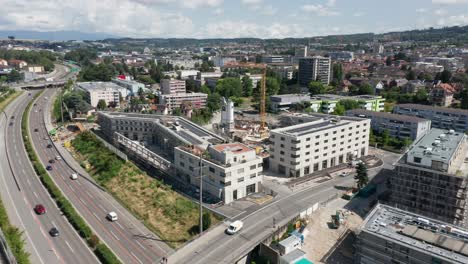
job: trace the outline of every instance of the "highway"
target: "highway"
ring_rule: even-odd
[[[284,225],[293,217],[316,203],[324,202],[340,192],[333,186],[351,186],[354,182],[353,177],[338,177],[319,185],[309,187],[279,199],[264,207],[240,219],[232,219],[234,220],[243,220],[244,226],[239,233],[231,236],[223,233],[228,226],[227,222],[222,224],[182,248],[169,257],[169,263],[189,263],[193,264],[216,263],[234,263],[244,256],[248,254],[253,248],[271,235],[275,229],[273,226],[273,217],[278,225]],[[381,168],[369,169],[369,176],[372,177],[378,173]],[[390,164],[385,163],[383,168],[392,168]],[[391,157],[385,159],[391,160]]]
[[[117,202],[90,177],[61,145],[54,143],[54,148],[47,148],[48,140],[48,132],[50,128],[50,112],[52,101],[50,100],[58,90],[48,89],[37,101],[37,106],[31,110],[30,127],[34,147],[44,165],[48,164],[49,160],[57,156],[61,156],[63,160],[56,162],[52,164],[53,170],[49,172],[54,181],[64,194],[101,240],[106,243],[121,260],[125,263],[158,263],[162,257],[167,256],[173,251],[170,247],[147,229],[144,225]],[[106,214],[112,211],[117,212],[119,219],[115,222],[111,222],[106,219]],[[79,171],[79,179],[74,181],[70,179],[70,175]],[[35,128],[39,131],[34,132]]]
[[[32,263],[40,263],[44,264],[55,263],[99,263],[94,254],[76,232],[59,210],[40,181],[33,168],[25,151],[21,131],[21,117],[28,103],[37,91],[33,91],[30,97],[27,91],[13,101],[0,116],[0,152],[3,157],[0,161],[0,193],[7,210],[11,223],[23,230],[26,243],[26,248],[31,255],[30,259]],[[36,215],[33,209],[36,204],[43,204],[47,211],[42,215]],[[53,227],[57,227],[61,234],[57,237],[51,237],[48,232]]]

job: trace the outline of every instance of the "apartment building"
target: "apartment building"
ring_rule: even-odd
[[[129,94],[127,89],[116,84],[111,82],[79,82],[75,84],[75,89],[84,91],[88,94],[87,98],[89,98],[88,101],[92,107],[97,107],[99,101],[104,100],[107,105],[114,103],[118,109],[120,106],[120,96],[124,98]]]
[[[411,211],[406,211],[382,204],[378,204],[373,208],[357,231],[357,239],[355,245],[354,263],[367,264],[406,263],[419,264],[459,264],[468,263],[468,230],[447,223],[424,217]]]
[[[327,57],[316,56],[314,57],[299,58],[299,69],[298,78],[299,84],[303,86],[307,86],[312,81],[319,81],[326,85],[330,84],[331,76],[331,59]]]
[[[206,150],[209,154],[203,154],[205,149],[192,146],[187,148],[183,146],[175,148],[174,164],[178,171],[183,177],[187,177],[191,185],[199,186],[200,182],[200,156],[202,156],[201,160],[202,168],[203,190],[220,199],[226,204],[230,203],[235,200],[242,198],[252,193],[258,192],[261,188],[262,177],[261,173],[263,169],[262,164],[262,158],[257,156],[254,150],[240,143],[228,143],[230,144],[210,145]]]
[[[187,92],[186,91],[186,83],[184,80],[170,79],[162,79],[161,82],[161,90],[163,95],[178,94]]]
[[[274,64],[285,63],[284,58],[283,56],[275,55],[267,55],[262,57],[262,62],[268,64]]]
[[[407,210],[453,224],[465,226],[468,221],[466,216],[468,187],[468,165],[466,161],[468,157],[468,145],[465,134],[451,130],[431,129],[430,132],[417,141],[397,163],[395,167],[395,172],[390,179],[391,203],[399,208]]]
[[[283,95],[276,95],[270,96],[270,109],[274,112],[278,112],[282,110],[288,110],[292,107],[299,103],[305,103],[310,104],[310,108],[312,112],[319,112],[321,108],[321,100],[314,100],[307,94],[285,94]]]
[[[402,139],[404,138],[408,138],[414,141],[418,139],[424,135],[428,133],[431,127],[431,121],[426,119],[420,118],[413,116],[409,116],[399,115],[383,112],[379,112],[371,111],[363,109],[354,109],[346,112],[346,116],[351,116],[363,118],[367,118],[371,120],[371,127],[375,132],[381,133],[386,130],[388,131],[391,136]]]
[[[171,114],[174,109],[179,108],[185,103],[189,103],[193,109],[205,108],[206,106],[207,98],[207,94],[201,93],[181,93],[177,94],[166,94],[161,96],[161,104],[166,105],[166,106]]]
[[[303,123],[272,130],[270,133],[270,140],[271,142],[269,163],[272,170],[287,177],[301,177],[331,167],[339,165],[368,154],[370,120],[353,117],[342,117],[317,114],[300,117],[305,122]]]
[[[431,124],[433,128],[452,129],[456,131],[463,132],[468,131],[468,110],[463,109],[459,109],[440,107],[435,107],[426,105],[412,104],[400,104],[394,106],[393,113],[397,114],[415,116],[422,118],[431,120]]]
[[[384,105],[385,99],[381,96],[367,95],[347,96],[343,96],[331,94],[319,94],[321,95],[314,95],[313,99],[319,100],[323,103],[321,103],[322,112],[328,114],[333,113],[338,102],[344,100],[348,100],[357,101],[361,109],[380,112],[384,111]]]
[[[274,66],[270,66],[270,67],[277,75],[283,79],[291,80],[294,76],[294,67],[291,65],[272,65]]]
[[[354,58],[354,52],[346,51],[334,51],[332,52],[328,52],[329,57],[334,61],[338,61],[351,62]]]

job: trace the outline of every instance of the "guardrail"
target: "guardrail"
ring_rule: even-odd
[[[4,263],[2,262],[3,258],[6,262],[7,263],[11,264],[15,264],[17,263],[16,259],[10,249],[8,245],[5,237],[0,227],[0,252],[1,254],[0,263]]]

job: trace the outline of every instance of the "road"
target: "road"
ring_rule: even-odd
[[[20,96],[9,105],[1,115],[0,120],[0,154],[5,158],[0,159],[0,193],[8,212],[11,222],[21,230],[23,230],[26,243],[26,248],[31,255],[30,259],[32,263],[40,263],[44,264],[55,263],[99,263],[95,256],[61,213],[38,178],[30,162],[24,147],[21,131],[21,118],[25,108],[32,97],[26,92]],[[47,211],[44,215],[36,215],[33,210],[35,204],[43,204]],[[61,236],[53,238],[47,232],[53,227],[58,227]]]
[[[240,219],[244,222],[244,226],[240,233],[231,236],[224,233],[225,229],[228,227],[228,223],[224,223],[205,234],[179,250],[169,257],[169,263],[189,263],[193,264],[216,263],[233,263],[250,252],[253,248],[272,234],[275,229],[273,225],[274,218],[277,225],[284,225],[293,217],[316,203],[325,201],[341,192],[333,186],[351,186],[355,180],[351,177],[338,177],[319,185],[306,188],[279,199],[264,207]],[[371,178],[377,174],[381,168],[391,168],[394,161],[397,155],[390,155],[384,158],[391,164],[386,164],[380,168],[369,169],[369,177]]]
[[[49,160],[59,155],[64,159],[51,165],[53,169],[50,174],[54,181],[64,194],[101,240],[105,242],[124,263],[158,263],[162,257],[169,255],[173,250],[147,229],[144,225],[117,202],[111,196],[95,183],[91,177],[84,171],[68,152],[64,151],[63,147],[57,144],[52,148],[47,148],[48,129],[52,127],[46,127],[46,120],[49,125],[51,102],[44,97],[52,98],[56,90],[50,88],[37,100],[37,106],[32,109],[30,120],[30,129],[35,149],[45,166]],[[111,211],[117,212],[119,219],[115,222],[108,221],[105,217]],[[76,171],[80,174],[79,179],[75,181],[70,180],[70,175]],[[35,133],[34,129],[39,129]]]

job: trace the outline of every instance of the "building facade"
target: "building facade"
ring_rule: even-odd
[[[323,103],[321,105],[323,113],[329,114],[334,112],[336,106],[340,101],[345,100],[350,100],[358,102],[361,109],[380,112],[384,111],[384,105],[385,99],[381,96],[366,95],[348,96],[343,96],[331,94],[322,94],[318,95],[314,95],[313,99],[319,100]]]
[[[355,243],[355,248],[354,263],[367,264],[406,263],[419,264],[457,264],[468,263],[468,230],[456,226],[452,226],[447,223],[427,218],[409,211],[402,210],[386,205],[378,204],[374,208],[367,216],[357,232],[357,239]]]
[[[272,170],[286,177],[301,177],[331,167],[339,165],[368,154],[370,120],[352,117],[343,117],[315,114],[308,117],[305,123],[272,130],[270,133],[270,140],[271,142],[269,163]]]
[[[203,155],[203,149],[199,149],[195,147],[179,147],[175,148],[174,164],[180,174],[187,177],[192,185],[196,186],[200,186],[200,155],[203,156],[201,160],[202,168],[203,190],[220,199],[226,204],[230,203],[235,200],[242,198],[252,193],[258,192],[261,188],[262,177],[261,173],[263,169],[262,164],[262,159],[256,155],[255,151],[240,143],[231,143],[212,146],[208,146],[207,150],[208,154]]]
[[[189,103],[193,109],[205,108],[206,106],[207,98],[207,94],[201,93],[181,93],[177,94],[166,94],[161,96],[161,104],[165,104],[171,114],[173,110],[177,108],[181,108],[181,106],[185,103]]]
[[[378,112],[361,109],[354,109],[346,112],[346,116],[351,116],[363,118],[367,118],[371,120],[371,127],[375,132],[381,133],[386,130],[388,131],[391,136],[402,139],[404,138],[408,138],[414,141],[418,139],[424,135],[428,133],[431,127],[431,121],[429,120],[416,117],[412,116],[407,116],[399,115],[383,112]]]
[[[449,130],[433,129],[414,144],[409,150],[397,163],[395,167],[395,172],[390,179],[391,203],[400,208],[453,224],[465,226],[467,222],[466,211],[467,207],[468,183],[468,165],[465,161],[468,156],[468,147],[465,134]]]
[[[468,110],[463,109],[459,109],[440,107],[435,107],[426,105],[412,104],[400,104],[394,106],[393,113],[397,114],[415,116],[422,118],[431,120],[431,126],[434,128],[448,129],[452,129],[456,131],[463,132],[468,131]]]
[[[120,86],[121,86],[129,90],[130,91],[132,95],[134,95],[138,94],[139,90],[141,89],[144,91],[146,89],[144,84],[131,80],[116,78],[111,81],[113,82]]]
[[[186,91],[186,82],[182,80],[172,79],[163,79],[161,82],[161,88],[162,94],[167,95],[174,94],[185,93]]]
[[[316,56],[314,57],[299,58],[299,67],[298,80],[300,85],[304,86],[308,86],[310,82],[315,81],[319,81],[326,85],[330,84],[331,76],[331,59],[327,57]]]
[[[118,85],[111,82],[79,82],[75,84],[75,89],[85,91],[88,95],[88,102],[92,107],[97,107],[99,100],[105,100],[107,106],[112,103],[118,108],[120,107],[120,97],[126,98],[128,94],[128,90]]]

